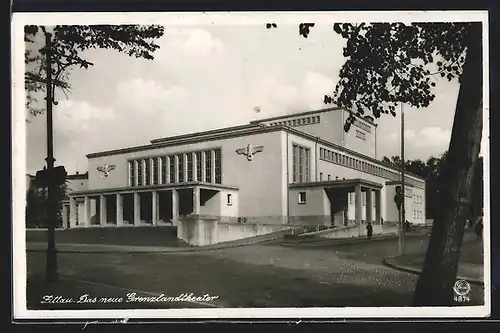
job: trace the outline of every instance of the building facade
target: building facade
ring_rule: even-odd
[[[349,132],[343,130],[348,112],[338,107],[254,121],[245,125],[153,140],[147,145],[87,154],[89,168],[87,181],[70,192],[63,223],[66,228],[100,226],[131,226],[175,224],[180,217],[192,215],[212,217],[223,223],[249,223],[283,225],[311,225],[338,226],[366,222],[398,221],[398,212],[394,199],[397,187],[401,184],[399,171],[377,161],[377,127],[370,118],[357,118]],[[425,223],[425,179],[407,173],[405,178],[406,218],[410,223],[421,224]]]

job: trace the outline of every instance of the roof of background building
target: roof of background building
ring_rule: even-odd
[[[253,124],[270,121],[283,119],[292,118],[308,115],[327,112],[332,111],[336,111],[345,110],[344,108],[338,107],[331,107],[333,108],[328,108],[308,111],[297,113],[283,115],[272,117],[255,120],[249,123]],[[358,119],[362,120],[376,127],[377,125],[371,120],[364,117],[361,117],[352,112],[348,111]]]

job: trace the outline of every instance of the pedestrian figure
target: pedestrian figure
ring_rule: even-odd
[[[371,223],[368,223],[366,227],[367,231],[367,235],[368,239],[371,239],[373,234],[373,227]]]
[[[476,224],[475,229],[474,231],[476,235],[478,240],[482,238],[483,230],[483,225],[482,220],[479,220]]]

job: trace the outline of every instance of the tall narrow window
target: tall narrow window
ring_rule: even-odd
[[[150,185],[151,183],[151,159],[146,159],[144,160],[145,166],[145,185]]]
[[[158,158],[154,157],[156,158],[153,158],[153,185],[157,185],[158,183],[158,166],[159,168]]]
[[[142,186],[144,185],[143,180],[143,170],[144,160],[140,159],[138,160],[137,161],[137,184],[138,186]]]
[[[184,168],[184,154],[179,154],[178,157],[178,174],[179,182],[181,183],[185,181]]]
[[[129,186],[135,186],[135,161],[130,161],[128,162],[129,178]]]
[[[193,157],[192,153],[188,153],[187,156],[187,180],[188,182],[193,181]]]
[[[293,152],[292,156],[293,172],[292,171],[293,178],[293,182],[297,182],[297,167],[298,151],[298,147],[295,145],[293,145]]]
[[[167,182],[167,160],[166,156],[162,156],[164,157],[161,157],[161,182],[162,184],[166,184]]]
[[[174,183],[176,182],[175,175],[175,157],[176,156],[172,155],[170,156],[169,157],[169,171],[170,183]]]
[[[197,181],[203,181],[205,180],[201,179],[202,173],[202,152],[196,152],[196,163]]]
[[[304,169],[303,171],[304,163],[304,149],[305,148],[301,147],[299,149],[299,182],[304,182],[303,177]]]
[[[304,174],[305,178],[304,180],[305,182],[309,182],[310,180],[310,151],[309,149],[305,149],[305,167]]]
[[[221,151],[222,150],[219,149],[215,150],[215,183],[220,184],[221,184],[221,178],[222,174],[221,169]]]
[[[212,171],[212,167],[211,158],[212,152],[210,151],[205,151],[205,168],[206,178],[206,182],[211,183],[212,181],[212,176],[211,178]]]

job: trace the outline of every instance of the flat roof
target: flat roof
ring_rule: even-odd
[[[311,182],[295,183],[289,184],[289,188],[303,188],[324,187],[350,187],[358,185],[379,189],[380,189],[384,186],[382,184],[368,180],[360,178],[353,178],[355,179],[337,180]]]
[[[88,190],[74,191],[69,194],[71,197],[80,196],[102,195],[110,194],[123,193],[123,194],[137,192],[144,192],[164,190],[177,189],[200,187],[202,189],[226,189],[239,191],[239,187],[233,186],[213,183],[199,182],[187,182],[185,183],[173,183],[153,185],[139,186],[130,186],[115,188],[94,189]]]
[[[338,107],[330,107],[332,108],[327,108],[308,111],[296,113],[291,114],[283,115],[255,120],[250,122],[251,124],[264,122],[283,119],[303,116],[308,115],[333,111],[337,111],[344,110],[348,112],[352,115],[356,117],[356,118],[364,121],[376,127],[377,127],[377,123],[376,125],[373,121],[368,120],[363,117],[356,115],[355,113],[344,108]]]

